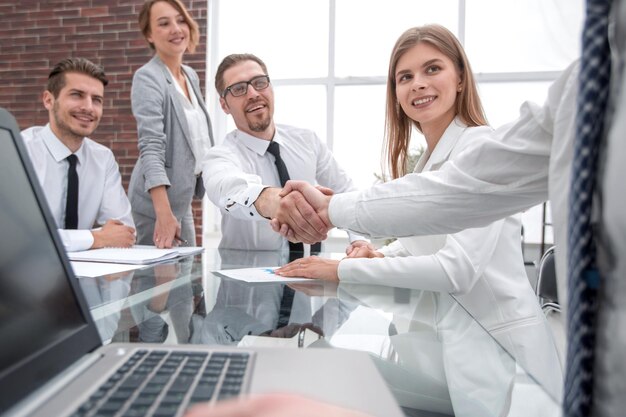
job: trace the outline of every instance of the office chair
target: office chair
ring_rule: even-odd
[[[564,316],[561,313],[561,308],[558,299],[556,269],[555,264],[555,247],[551,246],[544,254],[539,262],[537,275],[536,294],[540,305],[552,334],[559,359],[562,369],[564,364],[566,344]]]
[[[555,265],[554,246],[551,246],[544,254],[539,262],[537,275],[536,294],[542,309],[546,314],[552,311],[560,312],[561,310],[558,299],[556,271]]]

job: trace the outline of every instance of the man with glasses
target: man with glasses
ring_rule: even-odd
[[[213,147],[205,157],[203,175],[207,196],[222,212],[222,238],[219,247],[227,249],[266,250],[287,249],[288,241],[272,231],[268,219],[274,217],[280,200],[278,194],[286,179],[304,180],[314,185],[319,184],[339,192],[355,190],[353,183],[314,132],[296,127],[275,124],[273,119],[274,107],[274,93],[265,63],[253,54],[232,54],[223,59],[216,72],[215,86],[219,94],[222,110],[233,117],[237,129],[228,134],[220,145]],[[368,243],[359,236],[352,234],[348,237],[355,247]],[[312,247],[311,251],[319,251],[319,247]],[[292,251],[302,250],[291,246]]]

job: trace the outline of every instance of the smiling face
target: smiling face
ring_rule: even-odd
[[[262,139],[271,140],[273,137],[275,129],[273,120],[274,104],[274,96],[271,83],[267,88],[257,91],[252,85],[248,85],[246,94],[235,98],[230,92],[220,99],[220,103],[224,112],[231,115],[238,129],[251,135]],[[224,72],[223,79],[225,88],[236,83],[248,81],[258,76],[267,75],[258,63],[250,60],[239,63],[231,67]]]
[[[414,121],[419,123],[422,131],[427,138],[430,132],[438,132],[442,134],[456,115],[456,105],[457,95],[460,90],[461,82],[459,71],[451,60],[435,47],[425,42],[420,42],[405,52],[398,61],[395,72],[396,95],[398,103],[406,115]]]
[[[51,128],[55,135],[71,149],[75,150],[73,145],[80,144],[85,136],[90,136],[98,126],[103,112],[103,102],[104,86],[101,81],[85,74],[73,72],[64,73],[65,84],[56,98],[50,91],[45,91],[43,98],[44,106],[48,109]]]
[[[183,15],[177,9],[167,2],[161,1],[153,4],[150,10],[150,28],[148,36],[146,38],[154,47],[158,54],[162,56],[182,56],[188,48],[190,37],[190,29]]]

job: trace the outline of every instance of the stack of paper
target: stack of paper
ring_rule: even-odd
[[[129,264],[149,264],[172,259],[182,256],[190,255],[202,252],[204,248],[198,247],[180,247],[168,249],[159,249],[155,247],[139,245],[129,248],[108,248],[94,249],[76,252],[68,252],[68,256],[71,261],[99,262]]]

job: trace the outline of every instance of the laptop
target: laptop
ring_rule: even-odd
[[[103,346],[82,293],[69,263],[20,135],[16,121],[6,110],[0,108],[0,391],[0,416],[143,416],[182,416],[189,405],[198,402],[214,402],[228,398],[268,392],[291,392],[380,416],[391,417],[403,415],[369,355],[364,352],[324,348],[296,349],[241,349],[219,346],[138,344],[114,343]]]

